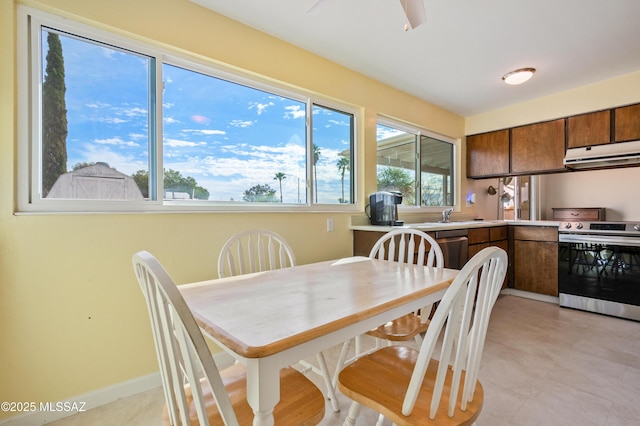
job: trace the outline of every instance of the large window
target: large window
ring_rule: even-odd
[[[21,75],[28,75],[20,84],[30,96],[21,107],[21,116],[27,130],[21,136],[20,163],[21,169],[20,208],[24,210],[113,210],[251,208],[319,208],[354,204],[354,147],[356,111],[352,108],[245,76],[67,21],[26,8],[20,8],[22,48],[31,54],[20,58]]]
[[[405,125],[384,119],[379,119],[377,126],[377,188],[381,191],[400,191],[403,195],[403,206],[436,207],[453,206],[455,202],[454,191],[454,168],[455,160],[454,153],[455,145],[453,141],[448,138],[419,129],[415,129]]]

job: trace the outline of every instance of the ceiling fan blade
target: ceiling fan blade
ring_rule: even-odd
[[[316,0],[309,8],[305,13],[308,14],[313,14],[319,9],[319,5],[325,1],[323,0]]]
[[[418,26],[426,21],[426,13],[424,4],[424,0],[399,0],[402,7],[407,18],[407,20],[411,28],[414,29]]]

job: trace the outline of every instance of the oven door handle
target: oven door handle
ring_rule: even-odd
[[[592,235],[559,234],[559,242],[574,243],[598,243],[619,246],[627,246],[640,247],[640,238],[632,237],[612,236]]]

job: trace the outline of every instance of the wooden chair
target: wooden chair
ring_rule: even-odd
[[[219,371],[192,314],[175,284],[160,263],[149,252],[139,252],[133,256],[133,268],[147,302],[166,401],[162,424],[179,425],[195,424],[204,425],[248,425],[253,423],[253,413],[246,399],[246,377],[244,367],[238,363],[228,369]],[[290,367],[281,371],[281,397],[273,412],[276,424],[317,425],[325,414],[324,397],[318,388],[301,373]]]
[[[294,252],[284,238],[272,231],[263,229],[255,229],[241,232],[234,235],[228,239],[221,250],[218,259],[218,273],[220,278],[289,267],[296,265]],[[332,381],[323,353],[318,353],[316,357],[318,365],[314,365],[304,360],[298,361],[305,369],[321,376],[327,388],[327,396],[330,401],[332,408],[335,412],[339,412],[339,406],[335,391],[335,386]]]
[[[442,251],[437,242],[429,235],[422,231],[414,229],[397,229],[384,234],[372,247],[369,257],[391,261],[420,264],[438,267],[444,267],[444,259]],[[382,325],[366,333],[368,335],[376,338],[376,346],[374,350],[379,348],[382,341],[395,342],[403,342],[414,340],[419,347],[422,342],[422,333],[426,332],[429,325],[429,319],[432,309],[432,305],[424,307],[418,312],[408,314],[391,322]],[[340,353],[332,382],[333,386],[337,385],[338,375],[343,366],[365,353],[361,350],[359,338],[356,339],[355,357],[349,360],[346,359],[352,340],[345,342]]]
[[[501,289],[507,268],[507,253],[498,247],[488,247],[476,254],[463,268],[440,301],[419,351],[411,348],[399,346],[388,346],[360,358],[343,369],[339,376],[339,390],[354,401],[344,424],[353,426],[363,404],[379,412],[397,425],[472,425],[480,414],[484,398],[483,389],[477,378],[491,311]],[[441,345],[439,361],[431,358],[437,345]]]
[[[269,230],[257,229],[240,232],[228,239],[222,248],[218,258],[218,274],[220,278],[289,267],[295,266],[295,257],[291,248],[279,234]]]

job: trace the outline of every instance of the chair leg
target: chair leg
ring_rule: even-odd
[[[360,413],[361,409],[361,405],[357,402],[353,402],[350,407],[349,410],[348,414],[343,424],[343,426],[355,426],[355,422]]]
[[[345,364],[347,355],[350,349],[351,344],[353,339],[349,339],[343,343],[342,349],[338,359],[332,382],[333,389],[336,389],[338,381],[338,377],[340,372]]]
[[[421,335],[420,334],[416,334],[416,337],[415,335],[414,339],[418,347],[418,350],[421,347],[423,340]]]
[[[328,370],[327,364],[324,356],[322,352],[319,352],[316,356],[320,368],[320,372],[323,379],[325,383],[327,390],[327,396],[330,401],[332,408],[334,412],[339,412],[340,410],[339,404],[335,392],[335,388],[329,375]]]

